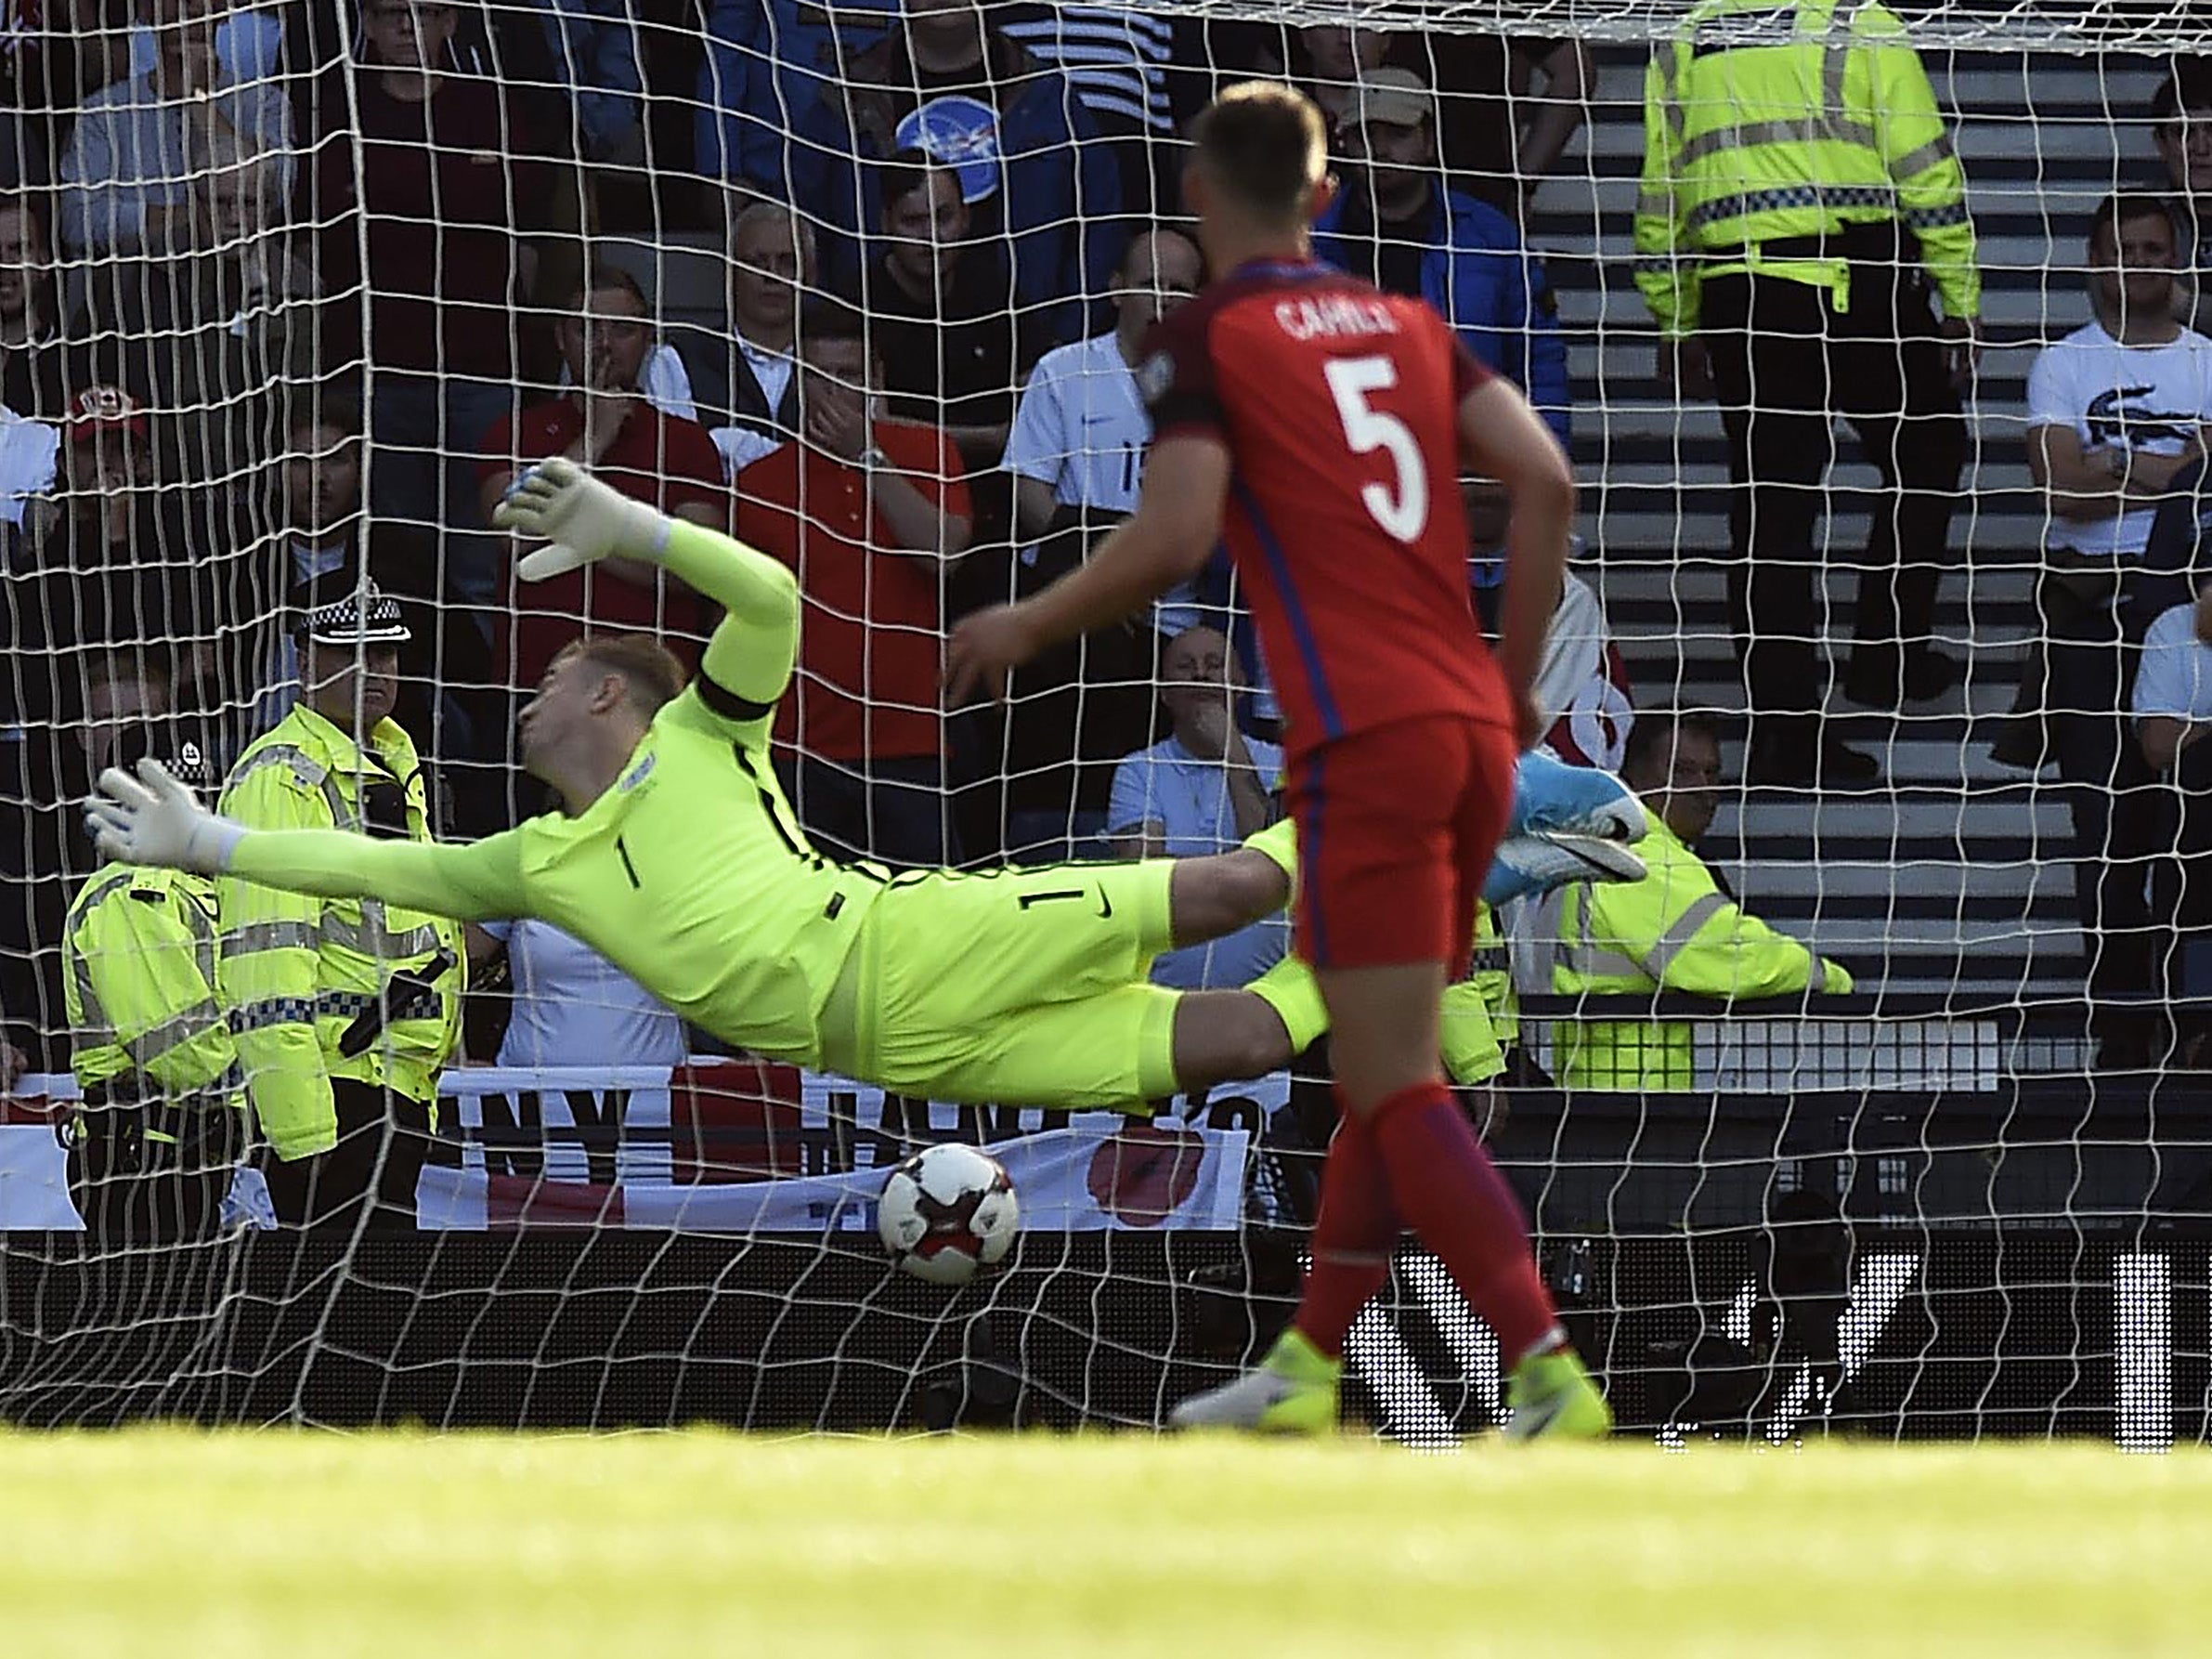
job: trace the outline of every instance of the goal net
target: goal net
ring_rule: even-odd
[[[7,35],[0,184],[0,503],[8,664],[0,728],[0,1002],[16,1084],[0,1104],[0,1413],[56,1425],[170,1412],[212,1419],[875,1428],[981,1421],[1144,1424],[1262,1350],[1290,1314],[1333,1111],[1324,1054],[1121,1115],[936,1104],[756,1058],[681,1019],[589,946],[526,918],[472,932],[357,905],[277,914],[234,894],[124,888],[104,921],[75,803],[116,758],[191,755],[243,811],[467,842],[554,804],[526,769],[515,718],[561,649],[581,634],[650,634],[693,671],[719,611],[678,581],[618,564],[525,585],[490,512],[528,465],[565,453],[669,513],[735,532],[798,570],[803,628],[771,754],[794,825],[826,857],[969,868],[1224,852],[1281,812],[1282,713],[1236,572],[1219,556],[1143,615],[1017,673],[1004,702],[947,708],[938,684],[947,627],[1078,567],[1135,502],[1144,462],[1146,331],[1207,277],[1179,191],[1183,129],[1221,85],[1288,78],[1322,107],[1341,189],[1317,244],[1325,260],[1439,306],[1474,355],[1523,388],[1575,461],[1581,516],[1542,690],[1559,760],[1620,770],[1716,882],[1693,910],[1579,889],[1529,895],[1491,917],[1450,1059],[1533,1221],[1544,1274],[1627,1426],[1661,1436],[2088,1432],[2149,1447],[2205,1431],[2205,1035],[2200,655],[2188,626],[2211,378],[2193,333],[2212,166],[2212,80],[2162,9],[2116,0],[1688,7],[1611,0],[1334,6],[352,0],[264,7],[151,0],[136,11],[51,6]],[[1404,1440],[1449,1444],[1502,1410],[1497,1343],[1412,1242],[1348,1348],[1356,1413]],[[1012,1267],[952,1291],[894,1273],[876,1238],[873,1202],[891,1162],[942,1138],[991,1144],[1015,1174],[1025,1222]],[[1750,149],[1846,170],[1855,142],[1892,171],[1805,188],[1815,218],[1721,244],[1705,159]],[[1700,51],[1743,61],[1819,39],[1818,133],[1774,114],[1771,77],[1721,120],[1649,67],[1694,29]],[[346,1160],[275,1159],[270,1127],[391,1082],[402,1138]],[[1176,988],[1242,986],[1288,948],[1281,917],[1156,964]],[[1508,518],[1495,485],[1464,481],[1471,599],[1493,620]],[[267,1227],[313,1167],[383,1193],[310,1231]],[[163,1042],[220,1024],[240,1069],[162,1070]],[[1911,156],[1892,137],[1923,70],[1935,105]],[[375,1012],[368,1061],[339,1053],[340,1009]],[[1953,378],[1971,316],[1980,366]]]

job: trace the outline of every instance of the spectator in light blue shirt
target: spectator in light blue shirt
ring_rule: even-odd
[[[583,156],[596,163],[633,166],[644,164],[642,46],[626,0],[537,0],[553,59],[575,104]]]
[[[1173,725],[1169,738],[1123,760],[1113,778],[1106,828],[1118,857],[1199,856],[1228,851],[1277,818],[1275,791],[1282,768],[1282,751],[1273,744],[1244,738],[1233,715],[1243,678],[1234,654],[1222,634],[1204,626],[1188,629],[1169,643],[1162,656],[1160,697]],[[1155,982],[1181,988],[1229,988],[1247,984],[1281,958],[1287,947],[1287,921],[1277,916],[1224,938],[1165,954],[1154,966]]]

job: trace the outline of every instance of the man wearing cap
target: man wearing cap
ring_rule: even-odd
[[[83,1096],[72,1128],[70,1187],[98,1252],[213,1237],[244,1137],[242,1083],[230,1032],[215,996],[215,884],[203,877],[157,867],[107,862],[93,873],[71,902],[61,941],[65,1004],[72,1039],[71,1064]],[[166,689],[160,678],[120,653],[95,665],[95,699],[114,715],[84,729],[93,771],[153,756],[180,776],[212,782],[205,745],[165,723]]]
[[[436,1078],[456,1041],[464,978],[462,932],[459,922],[373,900],[308,898],[228,877],[217,881],[218,978],[260,1131],[273,1155],[263,1164],[279,1220],[289,1226],[357,1225],[368,1199],[372,1227],[411,1228],[416,1182],[433,1132]],[[248,748],[233,769],[221,800],[226,814],[261,829],[345,829],[380,839],[431,840],[417,748],[390,714],[397,696],[398,647],[411,637],[397,603],[368,582],[309,588],[294,623],[303,691],[293,712]]]
[[[1422,298],[1446,317],[1477,358],[1520,386],[1564,443],[1569,437],[1568,355],[1557,326],[1555,299],[1513,218],[1489,203],[1448,187],[1438,159],[1430,90],[1412,70],[1384,66],[1365,72],[1354,90],[1337,136],[1350,159],[1362,169],[1314,227],[1317,255],[1388,291]]]

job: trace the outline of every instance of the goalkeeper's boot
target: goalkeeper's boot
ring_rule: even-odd
[[[1225,1385],[1182,1401],[1170,1412],[1169,1424],[1174,1429],[1226,1429],[1272,1434],[1316,1436],[1335,1433],[1339,1424],[1338,1404],[1342,1364],[1322,1354],[1303,1334],[1294,1327],[1285,1331],[1258,1367]]]
[[[1507,837],[1536,831],[1594,836],[1631,844],[1642,840],[1649,828],[1646,811],[1628,786],[1614,774],[1598,768],[1568,764],[1540,750],[1523,755],[1516,765],[1515,800]]]
[[[1545,830],[1513,835],[1500,844],[1484,882],[1483,900],[1493,908],[1577,882],[1628,882],[1643,881],[1648,872],[1644,859],[1627,844],[1612,836]]]
[[[1506,1402],[1510,1414],[1502,1432],[1506,1441],[1602,1439],[1610,1433],[1614,1420],[1610,1408],[1573,1347],[1561,1347],[1523,1358],[1508,1380]]]

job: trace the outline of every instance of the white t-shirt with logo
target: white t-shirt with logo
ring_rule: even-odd
[[[2029,426],[2060,425],[2073,429],[2085,450],[2117,447],[2141,455],[2178,455],[2202,425],[2212,424],[2212,339],[2187,330],[2164,346],[2124,346],[2095,321],[2040,351],[2031,371],[2027,389]],[[2155,505],[2147,503],[2113,518],[2081,521],[2053,518],[2049,530],[2050,545],[2091,555],[2135,556],[2145,551],[2155,517]]]

